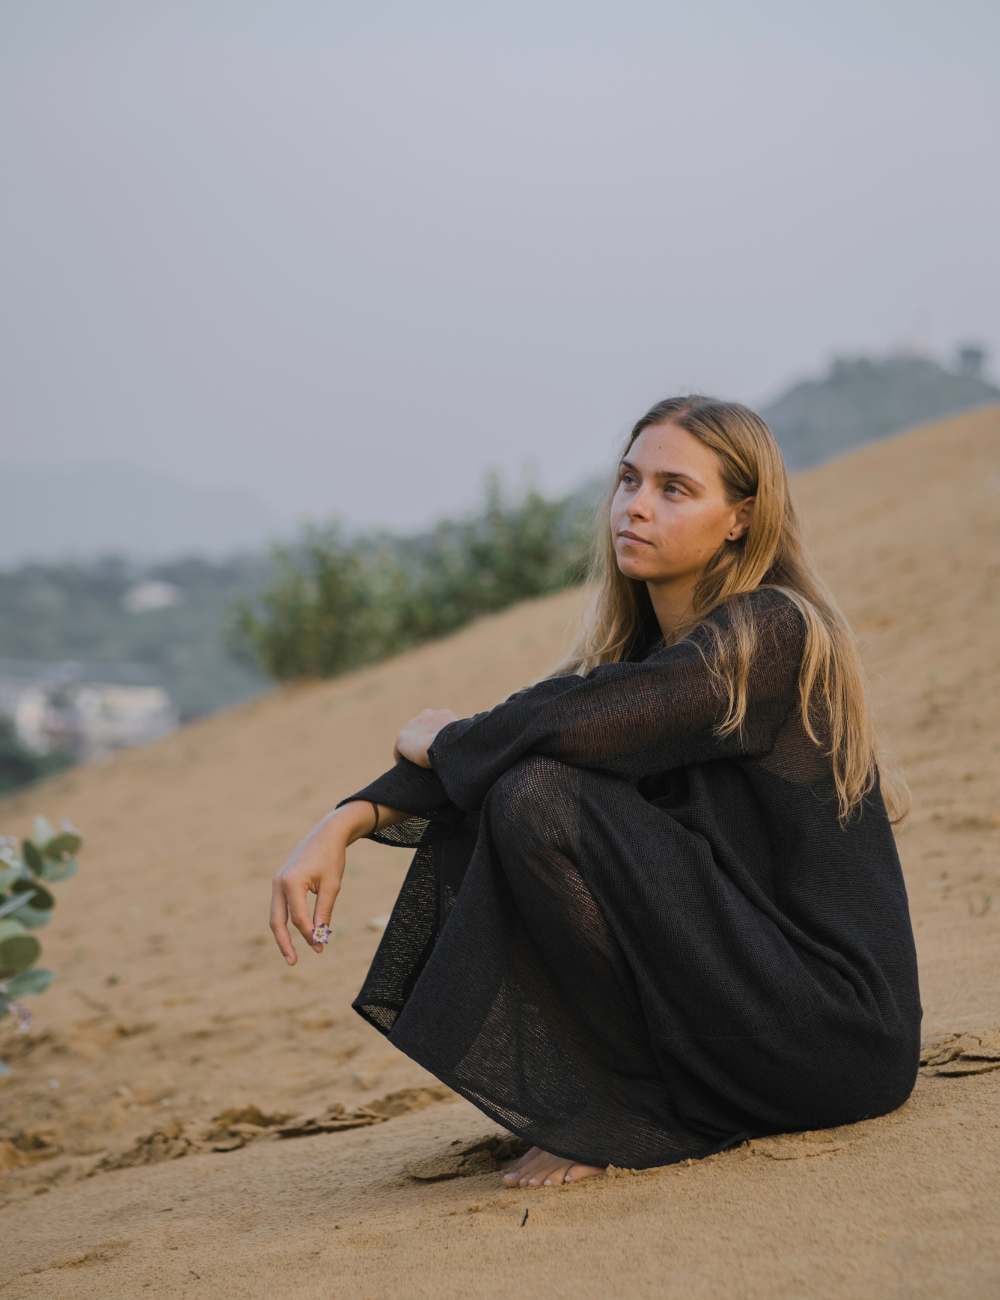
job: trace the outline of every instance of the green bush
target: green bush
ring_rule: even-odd
[[[66,822],[58,835],[44,818],[36,817],[33,838],[22,840],[19,853],[16,838],[0,836],[0,1020],[11,1012],[16,1013],[21,1029],[28,1030],[32,1015],[20,1001],[20,997],[43,993],[54,978],[53,972],[34,967],[41,953],[40,941],[30,932],[47,925],[56,900],[48,886],[70,878],[77,873],[76,855],[82,844],[81,838]],[[0,1074],[9,1072],[9,1068],[0,1060]]]
[[[245,600],[237,606],[232,644],[269,676],[282,680],[308,675],[328,676],[364,660],[365,631],[371,632],[374,601],[373,583],[357,544],[345,544],[335,525],[323,530],[308,528],[302,545],[294,551],[286,546],[273,549],[278,578],[260,597],[256,607]]]
[[[505,502],[499,482],[494,476],[487,484],[485,510],[475,518],[441,522],[431,535],[407,539],[387,536],[346,541],[336,525],[323,530],[308,529],[300,547],[275,549],[278,578],[255,605],[245,601],[236,608],[229,643],[231,650],[279,681],[305,676],[329,677],[453,631],[473,619],[542,593],[580,582],[584,575],[586,546],[579,505],[572,501],[553,502],[530,490],[518,505]]]

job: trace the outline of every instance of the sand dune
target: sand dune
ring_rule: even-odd
[[[349,1010],[378,937],[371,921],[389,911],[409,855],[366,843],[354,848],[330,951],[287,970],[265,929],[269,876],[320,814],[386,766],[395,729],[424,705],[482,710],[556,661],[578,608],[574,592],[526,604],[397,660],[326,683],[291,687],[0,804],[0,830],[24,833],[34,812],[73,819],[88,837],[80,876],[60,887],[57,917],[43,935],[46,962],[61,978],[35,1005],[38,1027],[26,1037],[0,1026],[0,1051],[15,1069],[0,1085],[5,1164],[0,1295],[15,1297],[200,1296],[223,1297],[496,1297],[520,1287],[563,1297],[993,1297],[1000,1293],[1000,1073],[988,1035],[1000,1025],[1000,408],[990,408],[899,436],[798,477],[794,487],[824,571],[861,635],[885,731],[914,789],[914,812],[900,839],[919,948],[927,1038],[965,1033],[923,1071],[912,1100],[896,1114],[847,1129],[767,1140],[708,1161],[530,1194],[502,1189],[494,1169],[499,1130],[465,1102],[450,1098]],[[313,1120],[305,1137],[275,1135],[290,1120]]]

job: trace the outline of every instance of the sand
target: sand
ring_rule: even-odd
[[[540,1191],[503,1189],[491,1154],[502,1131],[467,1103],[447,1094],[349,1010],[408,862],[408,853],[365,843],[353,849],[330,950],[286,969],[265,928],[270,876],[295,842],[327,808],[387,765],[394,731],[424,705],[478,711],[545,671],[559,655],[578,610],[576,592],[526,604],[397,660],[329,682],[288,687],[105,764],[79,769],[0,805],[0,831],[25,833],[35,812],[72,819],[87,835],[80,876],[60,887],[56,918],[41,937],[58,982],[32,1004],[38,1020],[30,1036],[0,1025],[0,1052],[15,1069],[0,1085],[3,1226],[0,1297],[110,1297],[499,1297],[520,1289],[571,1297],[996,1297],[1000,1291],[1000,1072],[988,1036],[1000,1026],[1000,544],[1000,407],[904,434],[797,477],[794,488],[823,569],[860,634],[886,736],[912,784],[915,809],[899,840],[918,940],[927,1039],[963,1032],[957,1057],[924,1068],[911,1101],[895,1114],[847,1129],[765,1140],[707,1161]],[[281,1121],[317,1118],[309,1136],[277,1137]]]

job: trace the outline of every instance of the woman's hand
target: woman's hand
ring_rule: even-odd
[[[428,750],[440,730],[450,723],[458,720],[456,714],[449,709],[437,710],[425,709],[419,716],[411,720],[398,734],[393,753],[394,759],[398,760],[403,756],[423,768],[430,768]]]
[[[328,926],[344,872],[346,848],[357,839],[370,833],[375,823],[375,813],[371,803],[357,801],[346,804],[325,817],[296,848],[273,880],[270,925],[276,941],[288,965],[296,965],[297,957],[288,928],[290,921],[316,953],[322,953],[324,945],[313,940],[316,927]],[[404,816],[380,807],[380,824],[390,824]],[[308,893],[316,895],[312,919],[309,915]]]

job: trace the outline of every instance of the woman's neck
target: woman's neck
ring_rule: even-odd
[[[665,641],[670,644],[678,632],[691,621],[694,612],[693,597],[701,573],[693,575],[686,575],[663,582],[646,582],[647,587],[654,613]]]

